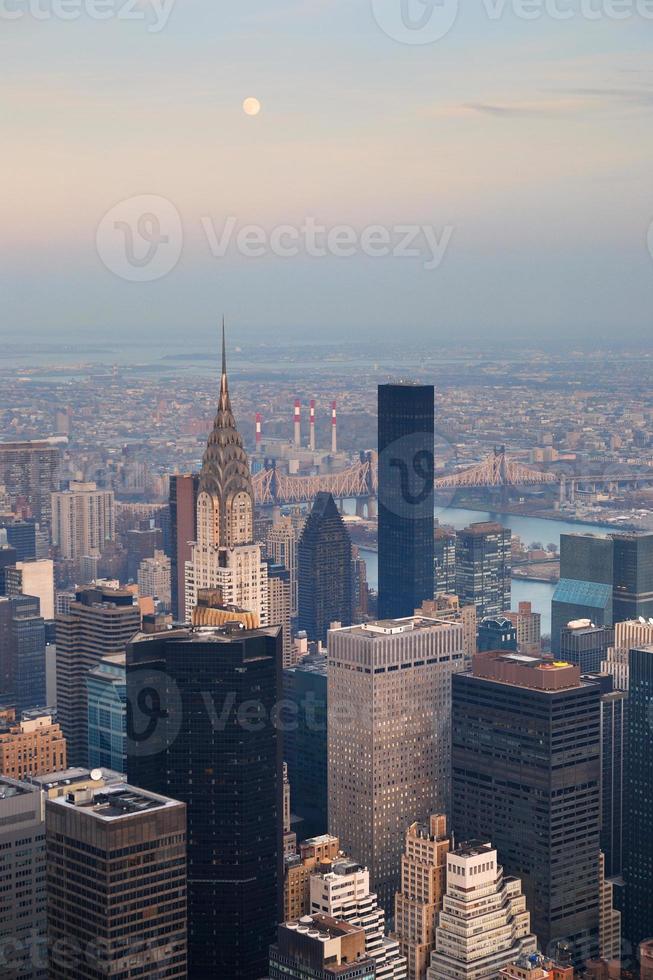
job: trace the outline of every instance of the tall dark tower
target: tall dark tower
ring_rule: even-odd
[[[521,878],[533,929],[544,952],[551,954],[559,940],[570,942],[577,963],[597,955],[599,947],[599,861],[601,806],[600,685],[582,680],[578,666],[512,653],[489,652],[474,657],[472,671],[453,675],[452,724],[452,819],[459,840],[491,840],[497,848],[506,873]]]
[[[634,949],[653,934],[653,905],[651,901],[651,891],[653,879],[653,730],[651,722],[653,717],[653,646],[646,646],[629,650],[629,684],[626,761],[624,792],[624,850],[625,906],[624,935]]]
[[[327,633],[331,623],[338,622],[344,627],[352,624],[352,553],[350,537],[330,492],[319,492],[300,538],[297,551],[299,602],[299,629],[306,631],[310,640],[326,642]]]
[[[380,619],[407,617],[434,595],[434,387],[429,385],[405,384],[379,385],[378,394],[379,507],[378,528],[379,558],[378,562],[379,588],[378,613]]]
[[[283,769],[280,732],[274,714],[281,697],[282,640],[280,626],[247,631],[238,623],[219,628],[194,631],[182,629],[136,638],[127,650],[127,686],[128,706],[127,763],[129,780],[140,787],[186,803],[188,822],[188,877],[189,979],[201,980],[208,977],[254,980],[266,975],[268,950],[282,916]]]

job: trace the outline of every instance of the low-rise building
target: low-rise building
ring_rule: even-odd
[[[29,775],[38,775],[65,768],[67,763],[66,741],[59,725],[55,723],[51,714],[41,710],[24,712],[21,722],[15,723],[5,723],[0,726],[0,774],[20,780]]]

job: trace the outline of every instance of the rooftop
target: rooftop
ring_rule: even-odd
[[[103,822],[123,819],[140,813],[163,809],[181,805],[178,801],[123,784],[104,787],[99,790],[90,789],[74,791],[49,802],[53,805],[81,811]]]
[[[463,858],[475,858],[481,856],[486,856],[495,851],[491,843],[485,841],[474,840],[461,843],[454,851],[450,852],[452,856]]]
[[[490,651],[473,657],[471,674],[475,677],[519,687],[548,691],[577,688],[582,685],[579,667],[561,660],[557,661],[549,658],[531,656],[512,652]]]
[[[453,626],[457,625],[448,620],[417,615],[399,619],[388,619],[347,627],[339,628],[329,632],[334,633],[345,633],[366,638],[370,640],[386,636],[438,629],[443,630],[451,630]]]
[[[0,801],[25,795],[35,791],[32,787],[21,782],[0,775]]]

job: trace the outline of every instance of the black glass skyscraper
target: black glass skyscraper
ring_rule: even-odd
[[[378,386],[378,447],[379,455],[378,478],[378,545],[379,549],[378,568],[379,589],[378,614],[380,619],[408,617],[434,594],[434,387],[429,385],[405,384],[390,384]]]
[[[307,633],[309,640],[326,642],[327,633],[331,623],[338,622],[344,627],[352,624],[352,553],[350,537],[331,494],[322,491],[317,496],[298,543],[297,553],[299,605],[298,627]]]
[[[0,694],[12,694],[19,718],[21,712],[29,708],[46,706],[45,625],[40,613],[40,603],[38,597],[22,595],[6,598],[0,596]]]
[[[299,663],[283,671],[284,698],[296,705],[295,721],[284,729],[284,758],[287,763],[293,813],[301,821],[297,828],[300,840],[325,834],[328,829],[327,711],[327,657],[316,653],[306,657]]]
[[[611,534],[613,545],[613,616],[616,623],[641,617],[648,618],[653,617],[653,533],[634,533],[632,534]]]
[[[136,638],[127,651],[128,736],[127,747],[129,781],[138,786],[185,802],[188,816],[188,878],[189,978],[213,977],[255,980],[267,974],[267,953],[282,915],[282,754],[275,710],[280,699],[282,651],[280,627],[270,627],[248,631],[233,623],[221,629],[194,631],[182,629]]]
[[[553,953],[557,942],[564,939],[572,945],[577,963],[598,953],[599,908],[600,760],[600,685],[582,681],[577,667],[511,653],[485,653],[475,658],[472,672],[454,675],[452,712],[453,746],[453,823],[459,840],[490,840],[497,848],[507,874],[521,877],[533,928],[545,953]]]
[[[624,793],[624,876],[626,884],[625,916],[623,934],[634,950],[640,942],[653,936],[653,766],[653,646],[630,650],[629,656],[629,684],[626,765]]]
[[[612,585],[613,581],[613,539],[583,533],[561,534],[560,541],[560,580],[556,588],[552,602],[551,645],[552,652],[559,657],[561,653],[561,631],[569,622],[587,618],[598,627],[613,625]]]

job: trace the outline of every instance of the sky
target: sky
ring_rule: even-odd
[[[242,336],[314,341],[395,339],[446,346],[476,343],[497,348],[649,343],[653,324],[653,0],[459,0],[364,0],[0,0],[0,127],[0,340],[21,341],[192,340],[225,315]],[[253,117],[242,111],[245,98],[258,98],[262,111]]]

